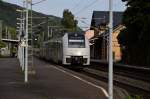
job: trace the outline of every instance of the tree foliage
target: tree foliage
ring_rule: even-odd
[[[9,27],[8,30],[9,31],[11,35],[11,39],[17,39],[17,36],[16,29],[12,27]]]
[[[63,24],[64,28],[68,29],[68,31],[75,31],[77,29],[77,25],[78,21],[76,20],[75,19],[73,14],[67,9],[65,9],[63,13],[62,26]]]
[[[118,37],[119,42],[122,46],[123,50],[123,60],[124,62],[129,64],[144,65],[149,65],[150,63],[150,28],[149,29],[150,23],[150,0],[121,0],[127,3],[127,8],[125,12],[124,11],[123,20],[123,24],[124,24],[126,28],[123,30],[121,32]]]
[[[0,49],[6,46],[5,43],[0,40]]]

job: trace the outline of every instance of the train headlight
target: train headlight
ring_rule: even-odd
[[[80,56],[83,54],[79,51],[78,53],[77,51],[77,55]]]

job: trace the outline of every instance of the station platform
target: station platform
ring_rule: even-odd
[[[34,75],[29,75],[29,81],[28,83],[24,83],[24,75],[21,71],[21,68],[17,59],[15,58],[0,58],[0,99],[108,99],[108,98],[104,92],[104,91],[99,88],[98,86],[96,87],[88,82],[87,83],[79,78],[77,77],[73,77],[73,76],[66,73],[62,69],[62,71],[57,69],[57,66],[52,66],[48,63],[43,61],[36,60],[36,65],[35,70],[36,68],[36,74]],[[121,99],[120,96],[115,96],[118,97],[114,99]]]

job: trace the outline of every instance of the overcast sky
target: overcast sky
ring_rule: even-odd
[[[77,19],[79,23],[78,25],[82,27],[88,27],[90,26],[90,22],[92,15],[92,14],[94,10],[100,11],[104,11],[104,10],[108,11],[108,1],[110,0],[47,0],[35,5],[33,5],[33,10],[44,13],[45,14],[53,15],[57,16],[62,17],[63,10],[65,9],[69,9],[75,16],[76,17],[78,17],[78,19]],[[125,8],[125,3],[121,3],[123,2],[120,0],[113,0],[113,10],[118,11],[124,11],[126,7]],[[8,2],[22,6],[23,4],[23,0],[3,0],[7,2]],[[34,3],[42,0],[32,0],[33,2]],[[85,21],[87,23],[82,23],[81,20]],[[87,18],[85,19],[80,19],[82,18]]]

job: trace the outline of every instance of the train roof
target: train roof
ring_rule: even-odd
[[[79,34],[84,35],[84,32],[67,32],[64,34],[68,33],[66,34]]]
[[[61,43],[62,41],[62,37],[58,37],[60,38],[53,38],[47,41],[42,42],[44,43],[44,44],[52,42],[57,42]]]
[[[56,37],[51,39],[47,41],[42,42],[45,44],[46,43],[53,42],[57,42],[61,43],[62,41],[62,37],[64,36],[60,37],[56,38]],[[63,35],[72,35],[76,34],[80,35],[84,35],[84,33],[82,32],[67,32]]]

